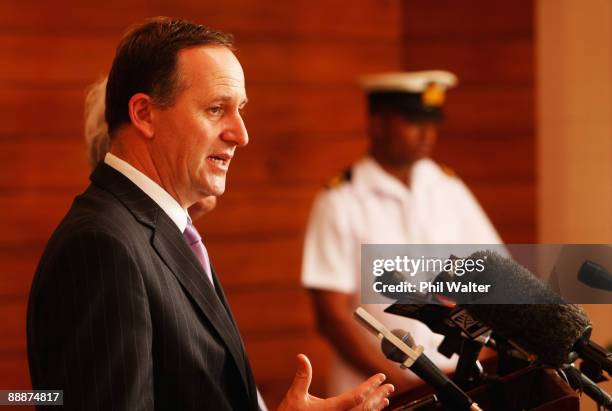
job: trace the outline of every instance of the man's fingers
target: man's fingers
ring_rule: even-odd
[[[296,396],[303,397],[307,394],[311,383],[312,375],[312,367],[310,362],[308,358],[303,354],[299,354],[297,357],[297,368],[294,379],[288,393]]]
[[[386,376],[381,373],[373,376],[358,386],[354,391],[358,393],[361,399],[356,405],[362,402],[375,390],[386,380]]]
[[[359,405],[354,408],[355,411],[379,411],[383,409],[390,404],[388,398],[394,390],[394,386],[391,384],[384,384],[376,389],[368,395],[363,403]]]
[[[352,390],[331,399],[334,402],[337,409],[351,409],[363,403],[368,397],[371,394],[385,381],[386,377],[385,375],[381,373],[373,376]]]

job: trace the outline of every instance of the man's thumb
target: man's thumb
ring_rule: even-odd
[[[299,354],[297,357],[297,368],[295,376],[292,384],[288,391],[292,394],[301,397],[307,394],[311,383],[312,377],[312,367],[310,362],[307,356],[303,354]]]

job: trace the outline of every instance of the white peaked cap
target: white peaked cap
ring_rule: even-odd
[[[368,92],[397,92],[420,93],[424,92],[431,84],[435,84],[445,89],[453,87],[459,82],[457,76],[450,72],[441,70],[428,70],[426,71],[402,72],[390,72],[367,75],[360,77],[359,82],[363,89]]]

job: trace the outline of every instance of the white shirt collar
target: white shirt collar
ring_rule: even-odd
[[[406,185],[388,173],[372,158],[368,156],[359,161],[354,168],[354,178],[356,183],[369,191],[377,191],[389,195],[402,198],[409,195],[410,191]]]
[[[410,188],[384,170],[377,161],[370,157],[366,156],[356,164],[353,170],[355,182],[364,189],[368,191],[376,191],[381,193],[399,198],[404,198],[429,189],[432,183],[444,176],[442,172],[435,162],[428,158],[421,159],[415,162],[411,169],[411,175]]]
[[[176,225],[182,233],[185,229],[189,218],[187,210],[183,209],[180,205],[169,193],[147,176],[130,164],[109,152],[105,156],[104,163],[113,168],[125,176],[137,186],[156,203],[160,206],[160,207],[170,218]]]

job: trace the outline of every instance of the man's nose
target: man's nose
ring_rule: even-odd
[[[226,141],[235,143],[237,146],[242,147],[247,145],[249,141],[248,131],[247,130],[242,117],[238,112],[232,118],[230,123],[227,128],[222,135],[222,139]]]
[[[427,126],[422,129],[421,136],[422,140],[430,142],[435,141],[437,135],[437,131],[435,127],[433,126]]]

